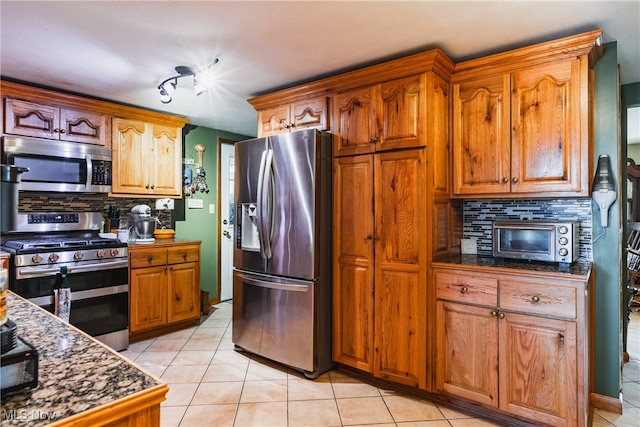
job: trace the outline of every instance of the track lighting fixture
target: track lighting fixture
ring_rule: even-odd
[[[193,76],[193,85],[196,95],[200,95],[213,85],[214,81],[211,71],[211,68],[220,61],[217,57],[211,64],[202,70],[197,71],[190,67],[186,66],[176,66],[175,70],[178,74],[164,80],[158,87],[161,102],[166,104],[172,101],[171,93],[173,93],[177,87],[178,79],[188,76]]]

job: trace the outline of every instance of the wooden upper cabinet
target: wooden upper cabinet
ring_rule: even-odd
[[[113,154],[112,165],[113,171],[112,196],[137,195],[158,196],[158,195],[179,197],[181,193],[181,132],[180,128],[156,125],[141,121],[113,118]]]
[[[581,97],[581,60],[574,60],[551,63],[513,73],[512,78],[512,150],[511,191],[521,193],[546,192],[574,192],[579,193],[588,190],[589,183],[581,181],[581,168],[588,169],[588,161],[587,152],[588,140],[581,140],[581,120],[588,121],[587,117],[581,117],[582,106],[586,104],[586,98]]]
[[[588,195],[590,180],[591,129],[589,124],[592,112],[590,68],[602,53],[597,41],[601,35],[600,30],[580,35],[457,64],[452,80],[453,96],[453,191],[453,196],[496,197],[572,197]]]
[[[180,195],[182,190],[181,182],[182,178],[181,158],[182,154],[181,133],[181,129],[175,127],[167,126],[153,125],[151,143],[152,141],[153,165],[149,171],[150,177],[150,181],[154,187],[154,194]]]
[[[335,147],[334,154],[337,156],[358,154],[402,148],[420,147],[426,145],[423,128],[426,111],[425,74],[392,80],[378,85],[358,89],[338,94],[334,97],[334,118]]]
[[[302,129],[313,129],[324,130],[328,129],[328,105],[326,96],[295,102],[289,105],[279,106],[258,111],[259,136],[265,136]]]
[[[111,147],[109,120],[107,115],[43,104],[5,97],[5,115],[4,132],[8,134],[73,142],[86,143]]]
[[[511,149],[510,132],[510,81],[508,75],[499,75],[494,77],[475,80],[453,85],[453,194],[498,193],[507,193],[509,189]]]

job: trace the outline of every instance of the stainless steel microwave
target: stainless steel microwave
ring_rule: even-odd
[[[571,264],[579,258],[579,246],[578,239],[579,221],[526,220],[506,220],[504,221],[492,221],[492,253],[494,257],[538,261],[557,262],[563,265]]]
[[[107,193],[111,191],[112,175],[112,158],[111,149],[91,144],[17,137],[4,137],[2,142],[3,150],[3,163],[11,165],[29,168],[28,172],[23,172],[17,189],[23,191],[64,192]]]

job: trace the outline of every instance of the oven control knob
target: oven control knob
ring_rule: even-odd
[[[558,227],[558,232],[561,234],[566,234],[568,233],[568,229],[567,227],[563,225]]]
[[[112,257],[116,257],[119,253],[119,249],[115,248],[110,250],[110,254]]]
[[[42,260],[43,259],[41,255],[37,254],[36,254],[32,256],[32,262],[38,264],[36,263],[40,263]]]
[[[105,257],[107,253],[106,250],[102,249],[97,251],[97,257],[99,258],[103,258]]]
[[[567,256],[568,254],[568,250],[565,248],[560,248],[558,252],[561,256]]]
[[[560,237],[558,240],[558,242],[562,245],[566,245],[568,243],[568,239],[565,237]]]
[[[59,257],[59,255],[55,253],[53,253],[49,255],[48,260],[49,263],[54,263],[58,261]]]
[[[77,261],[81,260],[83,257],[83,253],[79,251],[77,252],[75,252],[73,258]]]

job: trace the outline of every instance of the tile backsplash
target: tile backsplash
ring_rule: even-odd
[[[592,236],[592,202],[590,198],[579,198],[581,199],[525,200],[521,199],[515,200],[465,200],[463,204],[463,238],[476,238],[478,254],[491,254],[492,248],[492,238],[491,225],[493,220],[531,219],[536,220],[576,220],[580,222],[579,233],[579,240],[580,256],[592,260],[591,248]]]
[[[170,227],[172,222],[171,211],[163,210],[155,210],[155,199],[150,199],[142,198],[138,199],[126,198],[110,198],[105,194],[100,194],[80,193],[76,195],[71,195],[68,193],[57,193],[19,192],[18,212],[22,213],[31,212],[101,212],[103,217],[106,218],[109,210],[109,206],[114,205],[119,207],[121,212],[121,218],[126,218],[134,206],[141,204],[145,204],[150,206],[152,210],[152,215],[157,216],[162,224]]]

